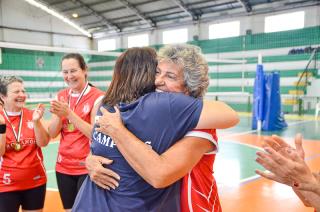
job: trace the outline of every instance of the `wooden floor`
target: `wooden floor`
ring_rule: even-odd
[[[219,142],[220,147],[215,166],[215,175],[217,180],[222,207],[224,212],[270,212],[283,212],[304,212],[313,211],[313,209],[305,207],[294,194],[289,187],[260,178],[253,171],[258,168],[262,169],[259,165],[255,163],[255,152],[261,147],[262,141],[265,136],[269,136],[273,133],[285,137],[288,141],[293,142],[294,135],[299,131],[305,136],[304,143],[307,163],[311,166],[313,170],[320,170],[320,120],[316,121],[307,117],[304,119],[287,119],[289,126],[286,130],[274,132],[269,132],[260,134],[250,129],[250,117],[243,116],[241,120],[240,124],[235,128],[218,132]],[[48,191],[47,193],[44,212],[61,212],[63,211],[58,192],[54,191]],[[54,163],[54,152],[56,151],[58,143],[52,143],[48,148],[44,150],[44,154],[50,157],[47,161]],[[54,164],[46,163],[49,181],[54,181]],[[55,182],[48,182],[48,187],[53,187],[52,190],[56,186]]]

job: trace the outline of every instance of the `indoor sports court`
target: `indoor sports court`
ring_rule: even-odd
[[[284,137],[292,143],[296,133],[302,133],[304,136],[304,145],[306,152],[306,158],[307,162],[312,168],[317,169],[318,167],[320,155],[318,151],[320,138],[319,135],[319,120],[315,120],[308,117],[288,117],[288,128],[282,131],[268,132],[259,133],[255,130],[251,130],[251,122],[250,117],[241,114],[241,120],[237,127],[227,130],[218,131],[219,139],[219,153],[216,160],[215,167],[215,175],[218,183],[219,193],[224,211],[300,211],[314,211],[310,208],[306,208],[293,193],[291,188],[262,178],[255,174],[254,169],[263,169],[255,161],[256,155],[256,151],[261,148],[262,140],[264,136],[269,136],[273,133]],[[61,203],[58,195],[54,168],[58,143],[54,141],[44,150],[45,159],[49,181],[48,182],[48,190],[45,211],[63,211]]]
[[[303,147],[305,151],[305,160],[311,171],[320,172],[320,1],[314,0],[142,0],[2,0],[0,20],[0,77],[9,76],[19,76],[23,81],[27,97],[26,108],[35,109],[39,103],[46,105],[43,120],[46,129],[52,119],[50,102],[57,97],[59,91],[69,87],[64,80],[61,60],[67,53],[78,53],[82,55],[88,67],[86,79],[97,88],[105,92],[110,86],[117,58],[129,48],[150,46],[157,51],[166,45],[189,44],[199,47],[208,63],[209,86],[204,99],[224,101],[236,111],[241,121],[235,126],[227,129],[217,130],[218,150],[214,164],[214,175],[217,185],[222,211],[229,212],[283,212],[312,212],[316,209],[304,205],[290,187],[264,178],[254,172],[258,169],[264,171],[263,167],[256,162],[256,151],[263,151],[265,139],[275,134],[281,137],[293,147],[296,133],[301,133],[303,137]],[[42,148],[44,165],[47,178],[47,187],[43,212],[64,212],[57,184],[55,170],[61,134],[51,139],[47,146]],[[189,211],[211,211],[203,209],[195,209]]]

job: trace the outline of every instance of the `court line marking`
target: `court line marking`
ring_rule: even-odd
[[[246,178],[245,178],[241,180],[240,180],[239,184],[241,185],[244,185],[257,180],[259,178],[260,178],[262,177],[256,174],[250,177]]]
[[[320,157],[320,153],[314,155],[312,155],[304,159],[307,161],[309,161],[317,158]]]
[[[56,188],[48,187],[45,189],[48,191],[52,191],[56,192],[60,191]],[[46,170],[46,174],[49,175],[47,174],[55,173],[55,169],[49,169],[51,170]],[[59,140],[53,140],[55,141],[50,141],[49,144],[50,145],[56,144],[55,145],[59,143]]]
[[[239,141],[227,140],[229,141],[224,141],[222,142],[231,143],[238,144],[250,147],[250,148],[254,148],[259,150],[263,150],[263,148],[261,147],[250,144],[238,142]]]
[[[50,140],[49,145],[56,144],[60,142],[59,140],[53,140],[55,141],[51,141]]]
[[[49,174],[55,172],[55,169],[49,169],[51,170],[46,170],[46,173]],[[59,143],[59,140],[54,140],[56,141],[50,141],[49,144],[50,145]],[[48,189],[47,188],[47,190],[48,190]]]
[[[55,172],[55,171],[56,170],[52,169],[45,172],[48,174]]]
[[[241,186],[257,180],[261,178],[263,178],[259,175],[255,174],[255,175],[243,179],[239,181],[239,183]],[[241,133],[237,133],[231,134],[225,136],[221,136],[221,140],[223,139],[232,137],[242,135],[249,134],[254,132],[258,132],[258,130],[249,130],[251,131],[246,131]],[[309,122],[313,122],[315,120],[305,120],[303,121],[298,121],[296,122],[288,123],[288,127],[291,126],[299,125],[300,124]],[[263,150],[263,148],[252,145],[234,141],[227,141],[229,142],[247,146],[253,148],[260,149],[258,150]],[[320,157],[320,154],[316,154],[316,155],[306,158],[306,162],[307,161]]]
[[[46,188],[47,191],[53,191],[58,192],[59,190],[55,188]]]
[[[231,137],[243,135],[254,133],[259,131],[256,129],[257,130],[252,130],[239,133],[233,133],[222,136],[221,135],[221,139],[229,138]],[[288,127],[291,126],[299,125],[300,124],[309,122],[313,122],[315,120],[303,120],[305,121],[300,121],[288,123]]]
[[[251,131],[247,131],[240,133],[235,133],[223,136],[220,136],[222,137],[218,140],[224,140],[232,137],[249,134],[256,132],[258,132],[258,130],[249,130]],[[257,179],[262,178],[260,175],[254,174],[256,175],[251,176],[247,178],[241,179],[239,182],[240,185],[244,185],[257,180]],[[234,141],[227,141],[230,143],[238,144],[250,147],[250,148],[254,148],[259,150],[263,150],[263,148],[250,144],[243,143]],[[315,120],[306,120],[302,121],[299,121],[288,123],[288,127],[291,126],[299,125],[300,124],[309,122],[313,122]],[[305,159],[307,161],[311,160],[320,156],[320,154],[316,154],[318,155],[311,156]],[[49,142],[49,145],[55,144],[59,143],[59,140],[57,140]],[[58,191],[58,189],[52,188],[47,188],[47,190],[52,191]],[[55,172],[55,170],[49,170],[45,172],[48,174]]]

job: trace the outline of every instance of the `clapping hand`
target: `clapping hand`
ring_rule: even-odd
[[[34,110],[32,118],[33,121],[38,121],[42,118],[44,114],[45,108],[43,104],[38,104],[37,108]]]
[[[264,171],[256,170],[256,173],[265,178],[276,181],[280,183],[286,184],[292,186],[297,182],[308,182],[312,177],[311,171],[307,165],[304,160],[304,151],[302,145],[302,138],[301,134],[297,134],[295,140],[295,149],[288,144],[281,138],[274,135],[270,138],[266,138],[266,145],[264,148],[265,152],[257,152],[258,159],[257,157],[256,161],[261,165],[268,171]]]
[[[313,192],[318,195],[320,196],[320,172],[318,173],[313,173],[313,175],[316,180],[316,181],[311,182],[299,183],[296,184],[295,187],[300,190],[306,191]]]
[[[67,104],[63,98],[59,99],[61,100],[53,100],[49,103],[51,104],[50,112],[60,117],[60,118],[65,117],[66,117],[70,114],[71,110],[69,107],[68,102]]]

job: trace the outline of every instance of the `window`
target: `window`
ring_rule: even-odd
[[[98,51],[106,51],[115,50],[116,48],[116,40],[114,39],[106,39],[102,40],[98,40]]]
[[[265,32],[272,32],[283,31],[288,30],[299,29],[304,27],[304,11],[302,11],[298,12],[288,13],[284,14],[271,16],[265,17]]]
[[[240,34],[240,21],[235,21],[231,22],[228,22],[216,24],[209,25],[209,39],[213,39],[230,37],[239,36]]]
[[[163,34],[163,44],[167,44],[182,43],[186,43],[188,40],[188,31],[185,27],[184,29],[180,29],[164,31]]]
[[[142,34],[138,35],[130,36],[128,38],[128,48],[135,47],[139,47],[148,46],[149,44],[149,38],[148,34]]]

